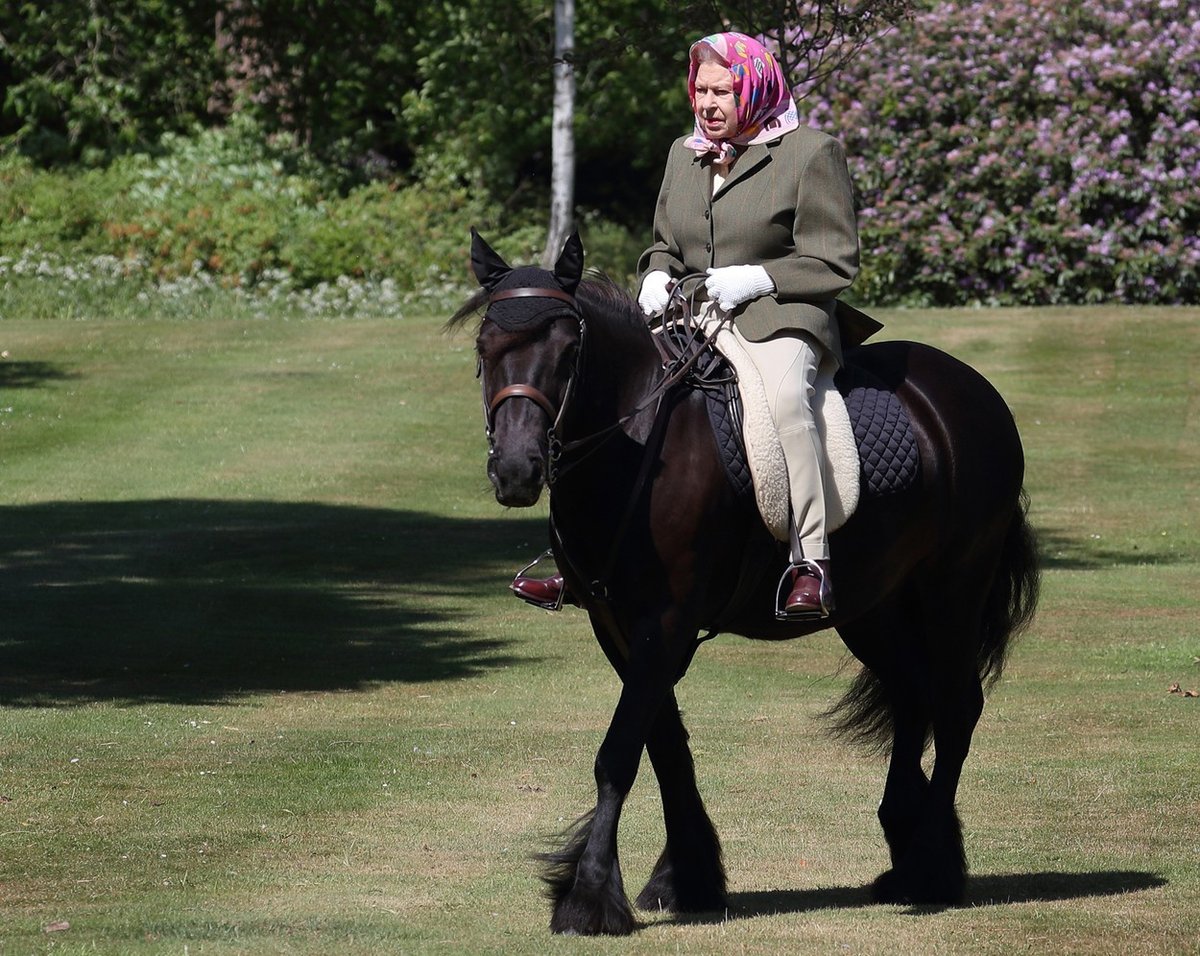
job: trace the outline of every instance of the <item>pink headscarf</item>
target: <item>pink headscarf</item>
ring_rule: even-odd
[[[690,47],[688,84],[689,98],[694,110],[696,77],[699,65],[698,48],[703,44],[713,49],[732,74],[738,132],[729,139],[713,141],[706,136],[697,117],[693,134],[684,144],[702,156],[712,151],[721,162],[738,154],[737,147],[774,140],[799,126],[798,111],[778,61],[760,42],[746,35],[734,31],[705,36]]]

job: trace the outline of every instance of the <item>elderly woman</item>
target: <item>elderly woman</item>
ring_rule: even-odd
[[[663,312],[673,281],[690,273],[707,273],[705,287],[712,306],[730,314],[734,331],[762,375],[782,444],[789,477],[792,519],[791,564],[788,593],[776,610],[780,617],[821,618],[833,611],[824,497],[823,452],[811,409],[816,374],[823,360],[843,361],[836,297],[851,284],[858,270],[858,242],[851,183],[841,145],[829,136],[799,125],[797,110],[778,62],[758,41],[740,33],[721,33],[702,38],[691,47],[688,85],[695,130],[672,145],[656,207],[652,245],[641,255],[639,304],[648,316]],[[520,596],[549,603],[563,586],[559,577],[543,580],[518,577],[512,587]]]

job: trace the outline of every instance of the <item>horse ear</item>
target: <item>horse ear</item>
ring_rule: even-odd
[[[577,231],[571,234],[566,241],[562,252],[554,267],[554,276],[567,293],[574,293],[582,277],[584,258],[584,250]]]
[[[487,243],[473,226],[471,232],[472,236],[471,255],[472,268],[477,279],[486,290],[493,291],[502,279],[511,272],[511,268]]]

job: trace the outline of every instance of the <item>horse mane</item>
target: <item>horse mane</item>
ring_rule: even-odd
[[[590,270],[577,289],[575,295],[583,315],[590,320],[610,323],[625,330],[644,329],[646,320],[636,301],[627,289],[605,274],[596,270]],[[488,291],[481,288],[472,294],[456,312],[445,322],[444,329],[449,332],[456,331],[465,326],[469,318],[478,317],[481,322],[488,303]]]
[[[467,319],[473,316],[478,316],[482,321],[482,315],[488,302],[488,294],[487,290],[480,288],[473,293],[467,300],[446,322],[443,327],[445,332],[452,332],[460,330],[466,323]]]
[[[576,295],[585,314],[591,317],[607,318],[616,325],[635,329],[644,330],[646,325],[646,317],[630,292],[610,277],[600,271],[589,271],[588,276],[579,286]]]

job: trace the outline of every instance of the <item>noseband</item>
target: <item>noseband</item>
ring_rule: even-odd
[[[552,470],[562,443],[555,436],[572,392],[578,370],[585,328],[579,314],[578,304],[573,296],[560,289],[533,287],[520,287],[491,293],[488,300],[489,306],[499,301],[520,298],[553,298],[568,303],[580,324],[580,344],[573,367],[564,392],[562,404],[558,407],[536,386],[524,383],[510,384],[501,389],[488,401],[484,382],[484,407],[485,427],[490,453],[494,454],[494,416],[503,403],[514,398],[524,398],[532,401],[546,413],[551,423],[548,434]]]

